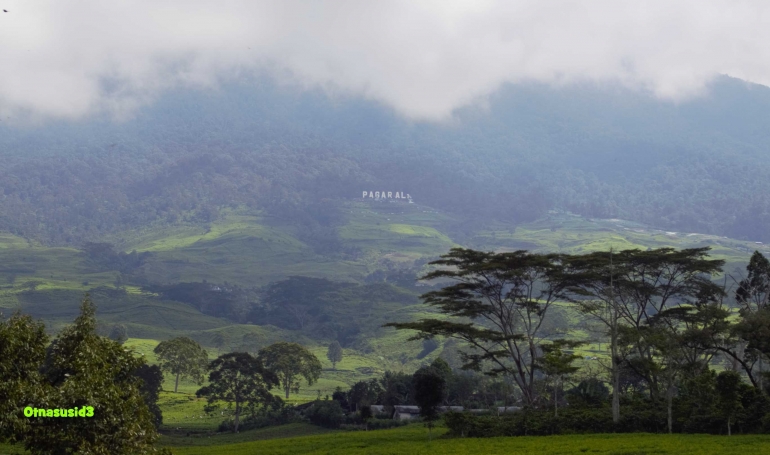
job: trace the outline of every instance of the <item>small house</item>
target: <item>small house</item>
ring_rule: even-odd
[[[408,420],[413,419],[419,417],[420,412],[420,408],[417,406],[413,406],[400,405],[394,406],[395,412],[393,418],[395,420]]]
[[[385,414],[385,406],[383,405],[371,405],[370,407],[372,414],[372,415]]]

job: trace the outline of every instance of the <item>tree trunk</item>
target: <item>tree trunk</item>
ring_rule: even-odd
[[[620,419],[620,407],[619,403],[620,381],[620,375],[619,366],[617,361],[618,355],[617,349],[618,335],[618,312],[614,296],[614,287],[612,259],[612,247],[610,250],[610,308],[611,350],[611,362],[613,381],[612,404],[612,413],[613,423],[617,424]]]
[[[336,371],[336,361],[331,362],[333,363],[333,370]]]
[[[728,430],[728,436],[731,436],[731,418],[728,418],[727,424]]]
[[[180,373],[177,373],[176,377],[175,384],[174,392],[176,393],[178,389],[178,385],[179,381]]]
[[[557,387],[557,381],[554,381],[554,403],[555,417],[558,417],[558,406]]]
[[[240,404],[236,403],[235,415],[234,426],[234,432],[237,433],[238,431],[239,426],[240,408]]]
[[[668,433],[671,434],[672,432],[672,412],[673,390],[673,385],[669,385],[666,395],[667,401],[667,417]]]
[[[285,386],[285,397],[288,401],[289,396],[290,388],[288,385],[286,388]]]
[[[618,423],[620,419],[620,407],[619,403],[620,383],[620,375],[619,366],[617,360],[617,332],[616,327],[612,327],[612,334],[611,346],[612,364],[613,387],[612,396],[612,413],[613,423]]]

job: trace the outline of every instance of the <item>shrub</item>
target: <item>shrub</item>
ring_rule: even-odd
[[[305,415],[311,423],[328,428],[339,428],[344,420],[344,412],[338,401],[332,400],[317,400],[305,413]]]

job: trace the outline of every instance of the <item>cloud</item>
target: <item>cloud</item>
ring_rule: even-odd
[[[266,72],[287,83],[301,87],[323,87],[330,92],[362,96],[385,103],[412,119],[445,120],[459,107],[482,100],[505,82],[539,81],[559,85],[585,81],[621,83],[675,101],[702,94],[713,76],[726,74],[770,86],[770,4],[763,1],[664,1],[654,2],[595,0],[589,2],[553,1],[344,1],[160,1],[85,0],[70,2],[40,0],[8,3],[9,13],[0,15],[0,115],[77,118],[101,112],[124,117],[166,90],[179,87],[213,88],[224,79]]]

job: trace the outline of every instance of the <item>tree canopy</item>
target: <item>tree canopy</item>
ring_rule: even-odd
[[[343,353],[342,348],[338,341],[334,340],[329,346],[327,352],[327,359],[332,363],[334,371],[336,369],[336,364],[341,361],[343,357]]]
[[[169,372],[175,376],[175,383],[174,392],[177,392],[180,378],[189,378],[199,384],[203,382],[203,375],[208,364],[208,356],[205,350],[195,341],[187,337],[178,337],[173,339],[161,342],[156,347],[154,351],[158,358],[161,369]]]
[[[208,368],[210,385],[198,392],[207,395],[209,403],[224,401],[234,407],[234,420],[233,431],[238,432],[241,416],[245,406],[250,407],[264,406],[280,399],[272,395],[269,391],[273,386],[279,385],[278,377],[272,372],[264,368],[260,361],[247,353],[241,352],[223,354],[211,362]]]
[[[298,393],[300,387],[300,378],[304,378],[310,386],[319,378],[322,370],[321,364],[317,357],[304,347],[296,343],[278,342],[259,351],[258,358],[262,365],[277,376],[286,398],[288,399],[290,392]]]

